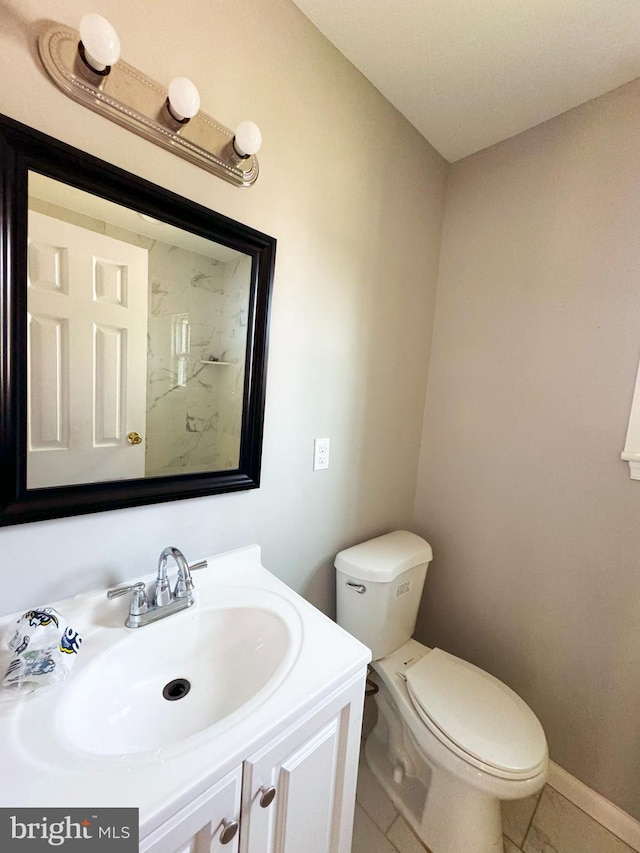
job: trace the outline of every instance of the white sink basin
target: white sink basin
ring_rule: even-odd
[[[64,686],[64,697],[58,706],[57,723],[60,734],[77,749],[99,755],[118,755],[163,750],[205,731],[255,700],[260,701],[278,685],[293,662],[292,636],[286,622],[273,610],[252,606],[195,607],[148,626],[129,631],[126,637],[96,657]]]

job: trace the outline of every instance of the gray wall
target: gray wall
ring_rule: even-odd
[[[434,300],[446,171],[446,163],[361,75],[326,41],[289,0],[185,1],[180,4],[181,27],[175,27],[176,4],[171,0],[102,0],[96,8],[119,30],[124,59],[162,83],[186,74],[200,87],[203,110],[231,128],[249,116],[260,125],[264,138],[259,182],[248,191],[235,188],[72,102],[50,82],[37,59],[36,42],[41,20],[50,18],[75,27],[84,11],[75,0],[4,0],[0,4],[0,111],[278,239],[270,345],[262,481],[260,490],[0,529],[0,548],[6,566],[20,565],[20,582],[4,585],[0,612],[6,612],[151,572],[164,545],[180,546],[190,559],[258,541],[265,565],[326,611],[333,611],[334,581],[332,558],[339,548],[389,527],[410,524],[416,477]],[[312,472],[313,438],[331,436],[331,465],[329,471]]]
[[[533,706],[547,731],[553,760],[640,819],[640,483],[630,481],[628,466],[621,459],[640,349],[640,85],[638,81],[453,166],[450,172],[414,529],[433,542],[435,558],[428,575],[418,631],[419,638],[468,658],[506,681]]]

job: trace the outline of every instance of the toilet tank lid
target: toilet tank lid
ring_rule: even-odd
[[[338,571],[356,578],[373,582],[391,582],[403,572],[411,568],[432,561],[432,548],[424,539],[410,532],[399,530],[367,541],[343,550],[336,555],[335,566]]]

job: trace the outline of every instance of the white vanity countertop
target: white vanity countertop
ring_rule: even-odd
[[[259,546],[250,546],[208,558],[208,567],[194,574],[196,601],[192,607],[156,623],[175,631],[176,642],[180,641],[181,627],[196,617],[199,606],[260,604],[262,592],[286,617],[292,636],[300,641],[297,655],[292,654],[276,689],[262,691],[240,709],[204,731],[186,740],[156,750],[122,755],[101,755],[78,748],[64,734],[59,723],[61,703],[70,684],[101,654],[134,635],[155,631],[155,624],[133,630],[123,627],[130,597],[108,602],[104,591],[51,604],[84,638],[75,667],[65,682],[39,690],[23,698],[0,702],[0,807],[139,807],[141,839],[245,758],[351,678],[362,674],[370,658],[370,651],[262,567]],[[4,673],[10,655],[0,651],[0,676]],[[6,629],[16,616],[0,618],[0,637]]]

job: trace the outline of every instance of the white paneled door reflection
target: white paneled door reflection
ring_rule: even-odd
[[[148,268],[147,250],[30,210],[29,217],[28,316],[29,325],[28,438],[27,488],[38,488],[144,476],[145,442],[133,446],[126,440],[129,432],[145,434],[146,402]]]

